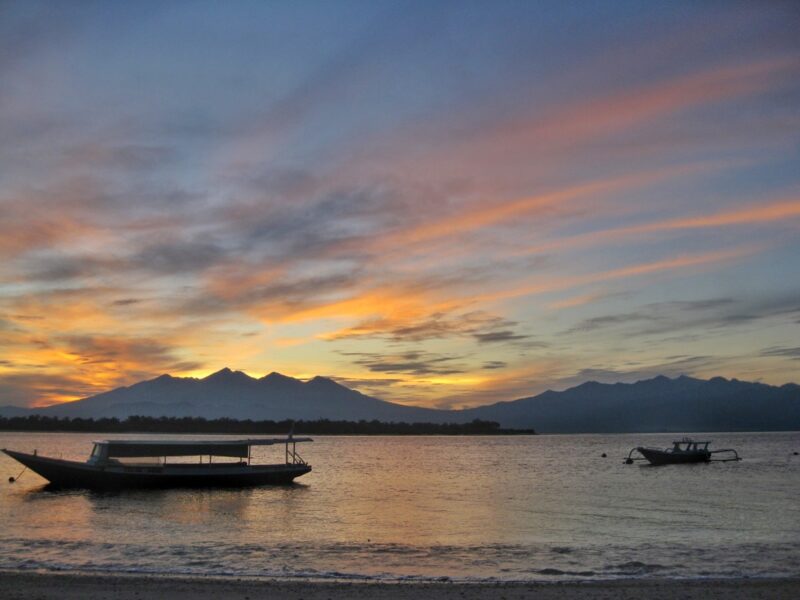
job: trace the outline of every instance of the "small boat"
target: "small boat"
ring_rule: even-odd
[[[735,449],[724,449],[712,451],[708,449],[710,441],[695,441],[689,438],[685,438],[673,442],[673,447],[664,449],[638,446],[632,449],[624,462],[631,465],[636,460],[647,460],[653,465],[699,463],[717,461],[723,462],[741,460]],[[713,458],[713,454],[727,454],[728,458]],[[634,451],[642,454],[640,458],[633,458]]]
[[[296,443],[314,441],[310,438],[290,436],[283,438],[199,441],[169,440],[110,440],[94,442],[92,453],[86,462],[72,461],[38,455],[36,450],[31,454],[4,449],[3,452],[46,479],[55,487],[99,489],[189,487],[219,487],[252,486],[268,484],[290,484],[295,478],[312,471],[311,466],[302,459],[296,450]],[[251,447],[285,444],[285,462],[277,464],[251,464]],[[237,461],[226,460],[214,462],[214,457],[233,458]],[[184,460],[168,462],[169,458],[177,457]],[[188,462],[187,457],[194,457],[198,462]]]

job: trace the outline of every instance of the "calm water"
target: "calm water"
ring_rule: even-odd
[[[716,448],[737,447],[743,462],[657,467],[623,465],[622,459],[632,445],[668,445],[673,435],[598,435],[517,437],[320,437],[301,449],[315,470],[292,486],[233,490],[185,490],[106,493],[45,491],[42,479],[27,471],[15,485],[6,481],[22,469],[4,454],[0,459],[0,568],[99,570],[299,577],[548,580],[648,577],[800,576],[800,456],[800,433],[710,435]],[[83,460],[91,449],[90,439],[114,437],[95,434],[25,434],[0,432],[0,446]],[[263,458],[279,458],[275,449],[260,448]]]

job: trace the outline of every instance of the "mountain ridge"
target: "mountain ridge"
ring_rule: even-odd
[[[349,388],[328,377],[317,376],[305,381],[274,372],[259,378],[226,367],[203,378],[177,377],[167,374],[75,401],[40,408],[0,407],[0,416],[24,416],[30,414],[86,418],[144,416],[227,418],[246,420],[377,420],[395,422],[465,423],[475,419],[496,421],[503,427],[533,428],[542,433],[594,433],[680,431],[800,430],[800,385],[789,383],[780,386],[715,377],[705,380],[684,375],[672,379],[662,375],[632,383],[587,381],[562,391],[547,390],[537,395],[460,410],[435,409],[403,405],[385,401]]]

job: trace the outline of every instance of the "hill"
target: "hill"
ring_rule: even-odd
[[[462,411],[466,419],[496,420],[504,426],[533,427],[541,433],[681,432],[686,431],[760,431],[800,429],[800,385],[788,384],[779,387],[718,377],[706,380],[683,376],[672,379],[660,376],[630,384],[587,382],[562,392],[547,391],[536,396]]]
[[[531,397],[463,410],[442,410],[405,406],[370,397],[321,376],[304,382],[275,372],[258,379],[227,368],[201,379],[173,377],[166,375],[77,401],[36,409],[0,406],[0,415],[9,417],[36,414],[59,417],[102,418],[125,418],[129,416],[227,418],[245,420],[377,420],[385,422],[467,423],[476,419],[497,422],[503,427],[532,429],[544,433],[679,432],[691,431],[800,430],[800,386],[793,384],[775,386],[718,377],[706,380],[683,376],[672,379],[662,376],[630,384],[587,382],[564,391],[548,391]]]
[[[0,414],[8,417],[34,413],[50,416],[93,418],[124,418],[133,415],[155,417],[203,417],[209,419],[225,418],[261,420],[304,419],[407,421],[442,422],[435,419],[441,411],[403,406],[367,396],[324,377],[316,377],[306,382],[274,372],[259,379],[253,378],[242,372],[225,368],[202,379],[174,377],[166,375],[80,400],[22,412],[16,407],[0,407]]]

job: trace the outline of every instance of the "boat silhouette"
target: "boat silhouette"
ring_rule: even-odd
[[[314,441],[310,438],[300,438],[290,435],[285,438],[197,441],[173,440],[108,440],[95,442],[89,459],[84,462],[41,456],[34,450],[33,454],[5,449],[1,451],[46,479],[55,487],[99,489],[188,487],[233,487],[291,483],[294,479],[311,471],[312,467],[302,459],[295,449],[297,443]],[[267,446],[285,444],[285,459],[283,463],[271,464],[252,464],[251,459],[252,446]],[[169,458],[195,457],[199,462],[169,462]],[[214,457],[234,458],[239,460],[214,462]]]
[[[696,441],[689,438],[684,438],[673,442],[673,447],[664,449],[640,446],[632,449],[625,460],[625,464],[633,464],[635,460],[647,460],[650,464],[655,465],[699,463],[715,461],[724,462],[741,460],[735,449],[708,450],[710,441]],[[734,455],[728,458],[713,458],[713,454],[723,454]],[[633,457],[634,451],[642,455],[639,459]]]

